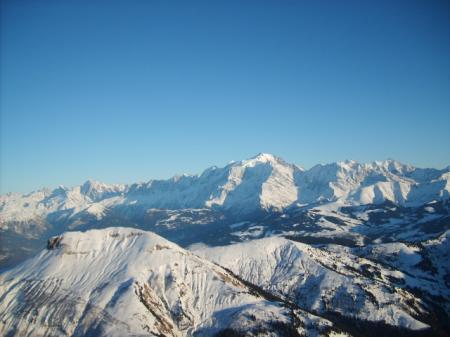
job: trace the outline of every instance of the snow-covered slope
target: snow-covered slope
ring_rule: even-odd
[[[300,170],[295,166],[287,163],[277,157],[267,154],[261,154],[256,157],[238,162],[234,162],[222,168],[212,167],[206,170],[202,174],[193,176],[185,175],[175,177],[168,180],[152,180],[147,183],[130,185],[123,203],[141,204],[149,208],[171,209],[202,208],[208,208],[219,209],[232,212],[236,214],[244,214],[262,210],[280,210],[293,204],[297,199],[297,189],[294,183],[294,173]]]
[[[198,254],[208,258],[229,269],[244,279],[269,291],[279,294],[305,308],[322,314],[335,313],[370,321],[381,321],[387,324],[416,330],[425,329],[427,325],[417,317],[425,316],[426,310],[420,300],[410,293],[389,283],[391,277],[401,278],[405,276],[399,271],[389,270],[369,260],[356,257],[349,252],[322,249],[280,238],[272,237],[226,246],[193,250]]]
[[[282,301],[265,298],[264,294],[242,282],[228,271],[179,247],[153,233],[119,227],[85,232],[69,232],[49,240],[47,249],[19,266],[0,275],[0,335],[7,336],[163,336],[211,336],[222,331],[235,334],[274,336],[283,336],[286,331],[297,337],[302,333],[313,335],[327,334],[332,331],[330,322],[297,309],[287,307]]]
[[[310,203],[319,200],[338,201],[349,204],[378,204],[387,200],[399,204],[407,204],[416,205],[436,200],[449,199],[449,183],[448,168],[443,170],[429,169],[420,169],[391,160],[362,164],[352,161],[339,162],[326,165],[318,165],[298,175],[296,181],[301,190],[300,195],[300,203]]]

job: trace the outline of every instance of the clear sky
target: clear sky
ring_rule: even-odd
[[[440,168],[450,164],[450,1],[320,1],[150,1],[1,0],[1,193],[12,191],[26,192],[46,186],[77,185],[90,178],[111,183],[143,181],[153,178],[166,178],[178,173],[198,173],[209,166],[247,158],[268,151],[307,168],[315,164],[350,159],[364,162],[392,158],[419,166]]]

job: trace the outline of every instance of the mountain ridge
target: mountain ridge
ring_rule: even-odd
[[[0,332],[6,335],[38,336],[144,336],[148,335],[165,336],[212,336],[230,327],[237,333],[245,333],[265,327],[274,336],[283,336],[281,326],[298,332],[296,336],[311,329],[305,325],[311,321],[315,322],[314,329],[331,331],[331,322],[304,312],[294,312],[280,303],[266,299],[221,267],[194,254],[153,233],[134,229],[117,227],[100,230],[92,230],[85,232],[68,232],[50,239],[47,248],[34,257],[13,269],[0,275],[1,300],[0,305]]]
[[[0,332],[9,335],[32,336],[143,336],[147,335],[182,336],[337,336],[373,336],[377,333],[396,333],[400,336],[422,336],[432,332],[427,319],[428,308],[417,296],[388,281],[391,276],[403,277],[402,272],[390,270],[367,260],[358,260],[350,255],[344,259],[339,256],[343,251],[328,251],[280,238],[270,238],[223,247],[189,251],[153,233],[132,228],[115,227],[83,232],[66,232],[49,239],[46,249],[14,268],[0,274]],[[367,262],[377,277],[367,276]],[[317,288],[321,296],[311,291]]]
[[[448,205],[450,186],[450,171],[433,169],[420,169],[391,160],[361,164],[354,161],[346,161],[317,166],[304,170],[273,155],[263,153],[248,159],[230,163],[222,168],[211,167],[196,175],[179,175],[167,180],[153,180],[143,183],[110,185],[91,180],[74,187],[61,186],[53,190],[46,189],[27,194],[0,195],[0,269],[6,260],[8,265],[13,265],[16,258],[20,260],[36,251],[48,237],[68,230],[110,227],[116,225],[152,230],[182,245],[187,245],[204,240],[211,244],[220,244],[268,235],[309,235],[320,235],[322,240],[329,239],[332,235],[351,244],[360,244],[374,240],[413,239],[426,239],[435,231],[445,230],[448,216]],[[232,224],[249,221],[245,226],[233,230]],[[372,208],[378,209],[378,213],[372,212]],[[403,213],[404,219],[397,219]]]
[[[238,213],[254,212],[260,210],[281,210],[297,203],[302,204],[338,201],[355,205],[381,203],[388,200],[398,204],[421,204],[437,200],[448,199],[450,194],[450,170],[421,169],[392,160],[379,161],[363,164],[352,161],[345,161],[322,165],[318,164],[307,170],[303,170],[297,166],[271,154],[262,153],[249,159],[231,163],[222,168],[210,167],[200,174],[175,176],[166,180],[150,180],[144,183],[124,184],[106,184],[91,180],[71,188],[61,186],[53,190],[43,189],[26,194],[11,193],[0,196],[0,221],[17,220],[30,220],[26,215],[34,216],[30,210],[34,206],[37,214],[42,216],[55,211],[68,210],[73,215],[82,211],[88,211],[91,204],[100,203],[99,208],[114,206],[118,204],[141,203],[147,207],[165,209],[204,208],[218,208]]]

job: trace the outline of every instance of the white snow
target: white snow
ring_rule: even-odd
[[[128,185],[109,185],[89,180],[82,185],[71,188],[61,187],[51,191],[45,189],[25,195],[11,193],[0,196],[0,228],[5,228],[10,223],[44,222],[49,214],[77,217],[85,213],[93,215],[99,219],[104,216],[105,210],[120,206],[136,206],[148,208],[179,210],[184,209],[218,208],[231,211],[237,214],[252,213],[259,210],[275,210],[280,211],[292,205],[301,205],[305,206],[317,203],[338,203],[342,205],[354,205],[380,203],[388,200],[401,205],[420,205],[435,200],[448,199],[450,195],[450,174],[449,170],[420,169],[391,160],[362,164],[352,161],[347,161],[324,165],[317,165],[308,170],[304,170],[273,155],[263,153],[250,159],[231,163],[223,168],[211,167],[199,175],[180,175],[167,180],[151,180],[146,183]]]
[[[244,284],[224,269],[183,249],[153,233],[118,227],[84,232],[67,232],[60,237],[52,250],[44,250],[36,257],[5,273],[0,275],[0,292],[3,296],[0,305],[0,334],[7,335],[13,331],[22,336],[54,336],[79,334],[84,335],[91,331],[100,336],[121,336],[159,334],[167,336],[190,336],[196,333],[200,336],[209,336],[220,330],[231,326],[236,329],[247,329],[253,325],[272,321],[287,322],[291,319],[289,311],[277,302],[270,302],[252,293]],[[253,323],[244,317],[251,314],[259,319]],[[309,320],[309,316],[299,313],[299,320]]]
[[[383,279],[368,278],[353,271],[360,269],[359,264],[364,264],[375,270],[382,268],[369,261],[351,255],[350,251],[345,252],[318,249],[305,244],[294,242],[278,237],[270,237],[227,246],[195,249],[195,253],[208,258],[229,269],[249,282],[256,284],[268,290],[293,299],[306,308],[320,312],[332,310],[363,319],[375,321],[383,321],[389,324],[405,327],[411,329],[424,329],[427,325],[411,316],[409,300],[412,295],[405,293],[402,298],[397,292],[387,291],[386,285]],[[372,299],[366,296],[367,292],[371,293],[378,303],[373,303]],[[393,274],[389,271],[384,271],[389,275]]]

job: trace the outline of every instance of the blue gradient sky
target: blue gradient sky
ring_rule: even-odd
[[[12,191],[27,192],[44,186],[73,185],[90,178],[108,182],[129,182],[168,177],[177,173],[196,173],[211,165],[223,165],[232,160],[248,158],[260,152],[270,152],[303,166],[348,159],[364,161],[392,158],[419,166],[442,167],[450,164],[450,7],[448,1],[150,1],[32,1],[2,0],[1,27],[1,193]]]

